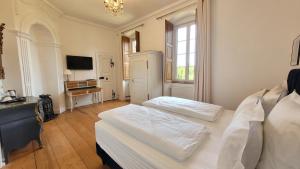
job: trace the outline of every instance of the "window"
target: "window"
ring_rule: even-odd
[[[129,80],[129,55],[133,53],[139,52],[140,50],[140,35],[138,31],[135,31],[133,35],[129,36],[122,36],[121,43],[122,41],[122,50],[123,68],[123,79],[125,80]]]
[[[132,53],[136,53],[137,52],[136,47],[137,43],[136,45],[136,39],[132,39],[131,42],[131,51]]]
[[[175,44],[176,48],[175,49],[175,62],[174,68],[175,66],[174,79],[177,81],[183,81],[190,82],[194,80],[195,59],[196,51],[195,46],[196,48],[196,28],[195,23],[188,23],[190,24],[181,25],[177,27],[175,33],[176,33]]]

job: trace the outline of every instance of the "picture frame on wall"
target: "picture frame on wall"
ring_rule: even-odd
[[[5,24],[3,23],[1,23],[0,26],[0,79],[5,79],[5,74],[4,69],[2,65],[2,61],[3,47],[3,32],[5,28]]]
[[[299,65],[300,55],[300,34],[293,42],[292,53],[291,57],[291,61],[290,65],[292,66],[296,66]]]

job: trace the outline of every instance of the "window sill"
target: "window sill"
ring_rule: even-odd
[[[170,83],[179,84],[194,84],[194,81],[182,81],[174,80]]]

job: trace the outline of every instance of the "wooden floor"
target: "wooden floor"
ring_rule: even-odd
[[[111,102],[106,102],[102,105],[98,104],[78,108],[70,112],[65,112],[56,119],[44,124],[44,129],[42,133],[43,148],[39,150],[37,143],[33,142],[29,143],[25,148],[11,153],[10,158],[10,163],[2,168],[7,169],[106,169],[109,167],[102,166],[102,160],[96,155],[95,140],[95,132],[94,123],[99,120],[98,113],[107,110],[128,104],[127,102],[115,101],[109,101]]]

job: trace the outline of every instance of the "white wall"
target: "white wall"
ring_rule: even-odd
[[[169,19],[175,19],[178,17],[178,13],[173,15],[170,15],[165,18],[164,18],[157,20],[157,17],[161,16],[165,14],[173,11],[179,9],[181,9],[194,3],[194,1],[192,0],[187,0],[187,1],[176,4],[169,4],[171,5],[164,8],[154,12],[148,16],[144,18],[130,24],[122,28],[119,32],[119,34],[123,31],[131,28],[135,26],[135,25],[144,24],[144,26],[135,29],[140,32],[140,46],[141,52],[149,50],[153,50],[160,51],[164,53],[165,51],[165,19],[171,20]],[[119,80],[118,82],[119,86],[118,86],[121,96],[121,98],[124,98],[124,90],[122,94],[122,89],[124,89],[124,86],[122,86],[122,66],[120,63],[119,68],[118,74]],[[171,95],[171,88],[170,90],[171,84],[164,84],[164,95]],[[195,9],[195,7],[189,7],[179,13],[180,17],[182,15],[186,15],[186,12],[190,13],[191,9]],[[119,60],[122,60],[121,53],[120,51],[119,54]],[[121,41],[121,37],[119,37],[119,41]],[[193,98],[192,94],[189,98]],[[177,84],[177,87],[181,85]],[[185,85],[182,86],[185,87]]]
[[[224,1],[220,0],[214,0],[212,6],[213,12],[212,33],[213,37],[212,50],[213,57],[212,66],[212,97],[215,104],[223,105],[228,108],[234,109],[241,101],[245,97],[250,94],[263,88],[270,88],[286,79],[287,74],[291,67],[289,65],[293,39],[297,37],[300,33],[300,0],[262,0],[228,0]]]
[[[18,94],[22,93],[22,86],[21,81],[18,80],[21,78],[21,71],[19,67],[17,66],[19,65],[18,54],[17,41],[15,37],[16,36],[16,32],[15,31],[11,31],[15,26],[14,22],[13,9],[13,2],[10,0],[1,0],[0,11],[0,23],[4,23],[6,24],[4,32],[3,47],[3,53],[2,57],[3,65],[5,72],[5,80],[3,80],[3,86],[5,90],[11,89],[15,89],[16,90]]]
[[[31,48],[30,55],[31,53],[30,60],[31,72],[32,88],[32,92],[33,96],[37,97],[42,94],[50,94],[53,100],[54,104],[54,111],[58,113],[60,112],[59,93],[59,87],[58,82],[60,84],[58,74],[56,73],[58,69],[58,62],[56,59],[55,48],[53,44],[54,40],[51,34],[47,29],[48,28],[38,24],[36,24],[31,27],[30,34],[32,39],[30,45],[30,50]]]
[[[300,24],[299,20],[300,16],[300,0],[276,0],[278,1],[266,0],[262,1],[258,0],[246,1],[248,0],[229,0],[225,1],[219,0],[212,0],[212,97],[213,103],[225,106],[226,108],[235,109],[240,102],[247,96],[263,88],[269,88],[286,80],[287,74],[292,67],[290,66],[290,59],[293,40],[300,34]],[[159,14],[127,26],[127,29],[139,23],[145,23],[143,27],[137,29],[141,34],[141,50],[157,50],[164,51],[164,20],[155,20]],[[173,85],[165,84],[165,93],[167,96],[170,92],[169,88]],[[169,10],[169,12],[177,8],[175,7]],[[166,14],[168,10],[161,12]]]
[[[12,1],[10,0],[1,0],[0,11],[0,23],[6,23],[6,30],[4,31],[3,48],[3,53],[2,57],[3,67],[5,68],[6,78],[14,79],[18,79],[19,76],[20,78],[20,73],[18,67],[19,66],[11,66],[15,64],[18,65],[18,60],[14,59],[18,56],[17,53],[16,39],[13,38],[14,33],[13,32],[9,32],[8,29],[10,29],[14,27],[14,20],[12,10]],[[22,92],[22,88],[21,84],[17,83],[17,81],[14,83],[10,83],[9,81],[5,80],[1,80],[0,84],[1,83],[3,82],[3,87],[4,89],[11,88],[11,89],[15,88],[18,92]],[[2,153],[0,153],[0,168],[4,165],[5,165],[2,161]],[[1,147],[0,148],[0,152],[2,152]],[[15,57],[9,57],[11,56],[17,56]]]
[[[57,65],[57,70],[53,70],[53,75],[57,74],[59,81],[57,85],[59,89],[59,97],[60,111],[64,111],[64,105],[63,70],[65,67],[65,54],[84,55],[93,57],[97,54],[106,54],[114,56],[117,50],[115,39],[116,35],[113,30],[84,21],[77,19],[66,17],[56,9],[39,0],[32,0],[28,1],[18,0],[13,1],[9,0],[1,0],[0,21],[5,22],[8,26],[9,31],[5,35],[5,46],[10,46],[3,50],[6,56],[3,61],[7,74],[7,78],[4,82],[4,87],[7,89],[17,89],[17,92],[22,95],[22,84],[21,71],[19,61],[18,45],[17,44],[18,33],[25,33],[26,36],[29,36],[29,31],[32,25],[37,23],[43,25],[48,28],[55,39],[54,43],[56,58],[59,62]],[[78,80],[83,80],[92,78],[96,78],[96,73],[95,69],[91,71],[76,71],[75,76],[71,78]],[[78,99],[78,105],[89,104],[91,99],[83,99],[83,103]],[[33,50],[32,57],[35,58],[34,61],[38,61],[35,57],[41,50]],[[41,91],[42,89],[37,88],[37,91]],[[93,66],[96,67],[96,62]],[[33,78],[32,81],[37,80]],[[35,72],[33,73],[37,74],[39,73]],[[37,85],[41,87],[43,85]],[[33,69],[38,69],[37,67]],[[33,76],[37,78],[38,76]]]
[[[33,85],[32,83],[32,88],[33,96],[38,96],[43,93],[44,89],[44,84],[42,80],[42,76],[43,77],[41,69],[42,65],[40,64],[40,60],[39,53],[40,53],[37,46],[36,42],[32,42],[30,45],[31,55],[31,66],[32,72],[31,70],[32,76],[31,74],[32,81],[34,81]]]
[[[4,39],[2,60],[5,74],[5,78],[3,81],[3,86],[5,90],[15,89],[18,95],[21,96],[23,91],[22,89],[21,74],[20,64],[18,54],[18,49],[17,45],[16,32],[9,30],[8,31],[9,27],[6,28],[8,29],[4,31]]]
[[[66,70],[66,55],[73,55],[86,56],[93,57],[94,65],[94,70],[88,70],[82,71],[80,70],[76,71],[72,71],[72,75],[69,80],[76,80],[97,79],[96,74],[96,54],[101,55],[110,55],[115,57],[117,54],[117,34],[113,30],[109,30],[108,28],[81,23],[80,21],[70,20],[65,18],[61,18],[59,22],[59,34],[61,39],[62,49],[62,57],[64,68]],[[77,101],[77,106],[85,105],[90,104],[92,100],[90,96],[81,96]]]
[[[262,88],[271,87],[286,79],[286,76],[291,67],[289,65],[291,51],[292,41],[300,32],[299,12],[300,0],[276,0],[278,1],[266,0],[262,1],[256,0],[249,1],[243,0],[213,0],[212,9],[212,34],[213,38],[212,47],[213,60],[212,67],[213,76],[212,79],[212,97],[214,103],[222,105],[228,108],[234,109],[244,97]],[[9,28],[19,30],[23,15],[28,15],[29,11],[37,17],[42,15],[44,20],[49,20],[50,25],[57,30],[61,39],[62,51],[62,59],[65,64],[65,54],[73,54],[95,56],[96,52],[104,53],[109,52],[113,55],[117,55],[116,61],[118,76],[118,91],[122,91],[122,75],[120,49],[120,35],[115,37],[114,30],[108,30],[105,28],[92,26],[88,24],[75,21],[61,17],[46,7],[38,8],[22,7],[12,8],[13,1],[7,0],[1,0],[0,21],[7,23]],[[168,9],[162,10],[152,16],[142,20],[137,21],[124,27],[121,31],[141,23],[146,24],[142,27],[137,29],[141,34],[141,50],[155,50],[164,51],[164,20],[156,20],[157,16],[179,8],[183,5],[181,4]],[[7,31],[4,45],[9,44],[9,48],[4,51],[4,64],[8,80],[3,84],[9,88],[20,88],[20,71],[18,67],[10,66],[12,63],[18,63],[16,42],[13,31]],[[95,78],[95,71],[88,72],[76,72],[76,79],[89,78]]]

